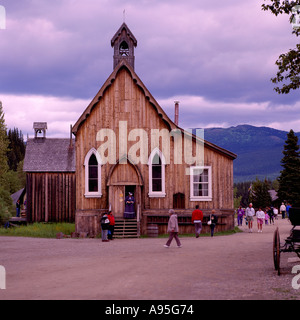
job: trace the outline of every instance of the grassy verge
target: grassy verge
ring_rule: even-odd
[[[75,231],[75,224],[69,223],[33,223],[26,226],[15,227],[11,227],[7,229],[3,228],[4,227],[0,228],[0,236],[17,236],[28,237],[49,238],[56,238],[56,234],[60,232],[64,234],[69,235]]]
[[[0,236],[14,236],[27,237],[50,238],[56,238],[57,233],[61,232],[66,235],[70,235],[72,231],[75,232],[75,223],[34,223],[32,224],[28,224],[27,226],[13,227],[6,229],[2,227],[0,229]],[[237,227],[232,230],[221,232],[216,232],[213,236],[218,236],[231,235],[242,231]],[[180,234],[179,237],[195,237],[195,234]],[[210,233],[200,234],[200,237],[210,237]],[[163,235],[159,235],[159,238],[166,238],[170,235],[165,234]],[[142,235],[141,238],[150,238],[146,235]]]
[[[220,236],[231,235],[236,233],[243,232],[237,227],[236,227],[232,230],[224,231],[220,232],[216,232],[215,231],[214,236]],[[193,234],[179,234],[179,237],[195,237],[195,236],[194,232]],[[210,237],[210,233],[203,233],[199,235],[201,236],[199,237]],[[169,236],[169,234],[158,235],[159,238],[168,238]],[[150,238],[146,235],[144,235],[140,237],[143,238]]]

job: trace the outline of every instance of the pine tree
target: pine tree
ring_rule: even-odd
[[[5,175],[8,170],[7,158],[8,144],[9,143],[7,138],[6,131],[6,126],[5,122],[3,109],[1,101],[0,102],[0,185],[4,185],[4,181],[3,180]]]
[[[6,133],[6,127],[2,105],[0,100],[0,224],[6,221],[10,215],[13,211],[12,200],[10,196],[7,180],[8,180],[8,169],[9,169],[7,161],[8,141]]]
[[[7,134],[9,143],[7,155],[8,159],[8,163],[10,170],[17,171],[18,165],[24,158],[25,154],[25,145],[22,132],[23,131],[19,131],[18,128],[11,129],[10,128]]]
[[[286,201],[290,203],[294,206],[300,206],[300,157],[298,141],[298,137],[295,135],[293,130],[289,130],[291,131],[287,135],[287,139],[285,142],[283,153],[284,157],[282,158],[281,163],[283,169],[279,178],[278,177],[279,185],[278,196],[281,201]]]
[[[272,200],[270,195],[268,191],[269,191],[270,187],[268,182],[266,179],[263,181],[259,181],[261,180],[257,179],[253,182],[252,186],[252,190],[250,198],[250,201],[254,204],[252,205],[256,208],[262,207],[260,208],[264,209],[269,206],[271,206]]]
[[[250,186],[252,182],[248,181],[247,182],[243,182],[235,183],[234,186],[236,189],[236,191],[235,198],[240,199],[235,201],[239,201],[238,205],[236,206],[242,205],[240,206],[247,207],[249,203]]]

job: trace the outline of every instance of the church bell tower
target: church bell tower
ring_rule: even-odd
[[[134,64],[135,60],[134,53],[134,49],[137,45],[137,41],[136,39],[128,27],[125,22],[124,22],[114,36],[111,41],[111,46],[114,48],[113,67],[115,69],[122,59],[125,59],[130,66],[134,69]]]

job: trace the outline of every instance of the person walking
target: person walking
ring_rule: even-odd
[[[275,220],[278,220],[278,210],[275,206],[273,209],[273,211]]]
[[[110,222],[108,228],[108,240],[113,240],[114,229],[115,225],[115,219],[111,211],[109,211],[108,216],[108,218]]]
[[[218,219],[216,215],[215,214],[215,210],[212,210],[212,213],[210,217],[210,221],[211,237],[213,237],[215,228],[217,223],[217,219]]]
[[[260,207],[259,209],[256,213],[257,221],[258,232],[262,232],[262,226],[265,219],[265,213]]]
[[[245,215],[245,211],[244,210],[240,205],[237,211],[237,220],[238,226],[242,226],[243,216]]]
[[[282,201],[282,203],[280,207],[280,212],[282,215],[282,219],[285,219],[286,207]]]
[[[290,203],[287,203],[286,208],[286,215],[288,219],[289,217],[289,210],[291,207]]]
[[[252,208],[252,203],[250,203],[248,207],[246,209],[246,217],[248,224],[249,232],[252,233],[253,223],[254,218],[255,214],[255,211],[253,207]]]
[[[199,205],[196,205],[195,209],[192,213],[192,223],[194,223],[195,228],[195,232],[196,238],[198,238],[201,232],[202,228],[203,212],[199,209]]]
[[[265,213],[265,224],[268,225],[269,217],[270,219],[268,212],[267,211],[263,212]]]
[[[268,212],[267,210],[269,217],[270,225],[273,223],[274,226],[274,211],[273,207],[270,208],[268,208]]]
[[[167,232],[170,233],[169,238],[167,242],[164,246],[164,247],[169,248],[171,243],[174,237],[177,244],[177,247],[180,248],[182,247],[181,243],[178,237],[178,233],[179,229],[178,226],[178,222],[177,215],[173,209],[170,209],[169,211],[170,217],[168,223],[168,227]]]
[[[103,214],[100,221],[101,225],[101,232],[102,242],[109,242],[108,237],[107,239],[108,231],[108,230],[110,222],[108,218],[108,215],[105,213],[103,213]]]

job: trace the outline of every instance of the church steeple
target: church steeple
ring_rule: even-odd
[[[128,27],[125,22],[124,22],[114,36],[111,41],[111,45],[114,49],[113,66],[114,70],[119,63],[122,59],[125,59],[134,70],[134,59],[135,61],[134,53],[134,49],[137,45],[137,41],[136,39]]]

